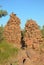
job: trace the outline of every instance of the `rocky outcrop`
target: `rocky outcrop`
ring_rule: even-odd
[[[4,36],[7,41],[15,44],[19,45],[21,41],[21,34],[20,23],[20,19],[16,16],[17,15],[12,13],[10,16],[10,18],[8,22],[7,23],[7,24],[4,29]]]
[[[39,44],[43,43],[43,41],[41,33],[39,29],[39,27],[36,23],[36,22],[32,20],[28,20],[25,26],[25,29],[24,40],[27,46],[33,47],[33,49],[38,49],[39,48]]]
[[[44,62],[43,61],[44,61],[43,59],[44,57],[41,55],[41,49],[44,55],[44,52],[43,51],[44,49],[42,45],[42,48],[40,47],[44,42],[43,42],[42,34],[41,34],[41,31],[39,30],[39,26],[37,25],[36,22],[32,20],[28,20],[25,26],[25,33],[24,33],[24,38],[23,39],[25,41],[25,45],[27,45],[27,48],[26,48],[26,53],[29,60],[31,60],[31,61],[33,65],[40,65],[41,62],[41,65],[43,65]],[[43,48],[43,50],[42,49]],[[41,60],[43,60],[41,61]],[[42,56],[42,57],[41,57]],[[42,62],[43,62],[43,63]],[[28,64],[29,64],[29,63]]]
[[[44,46],[42,45],[44,41],[43,42],[41,31],[39,30],[39,26],[37,25],[35,21],[31,20],[28,20],[25,26],[25,31],[21,31],[20,26],[20,19],[16,16],[17,15],[12,13],[10,16],[10,19],[7,23],[7,24],[4,29],[4,36],[7,41],[11,43],[13,43],[18,46],[19,45],[21,45],[20,49],[16,58],[13,58],[12,56],[12,60],[13,60],[10,65],[15,64],[13,63],[17,61],[18,62],[17,65],[44,65],[44,47],[43,49]],[[39,47],[42,46],[42,48]],[[23,48],[22,49],[22,47],[23,47]],[[10,61],[11,61],[11,60],[10,59]]]

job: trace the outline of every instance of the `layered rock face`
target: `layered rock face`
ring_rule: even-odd
[[[10,18],[8,22],[7,23],[7,24],[4,29],[4,36],[7,41],[15,44],[20,44],[21,40],[21,34],[20,23],[20,19],[16,16],[17,15],[12,13],[10,16]]]
[[[37,49],[39,47],[39,43],[40,45],[43,41],[41,33],[39,29],[39,27],[36,23],[36,22],[32,20],[28,20],[25,27],[25,33],[24,38],[26,45],[31,47],[34,46],[32,47]]]

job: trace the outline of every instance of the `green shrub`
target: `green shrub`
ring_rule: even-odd
[[[3,34],[3,26],[1,24],[0,29],[0,42],[4,39]]]

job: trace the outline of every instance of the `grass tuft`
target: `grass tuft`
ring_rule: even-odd
[[[18,52],[18,48],[15,47],[15,48],[11,45],[5,41],[2,41],[0,44],[0,64],[4,62],[6,59],[7,61],[9,57],[14,56],[15,57],[16,56]]]

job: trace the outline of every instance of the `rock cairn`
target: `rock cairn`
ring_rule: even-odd
[[[39,43],[40,45],[43,41],[41,33],[39,29],[39,27],[36,23],[36,22],[32,20],[28,20],[25,27],[25,31],[24,40],[26,45],[32,47],[32,45],[34,49],[38,49],[39,47]]]
[[[10,18],[8,22],[7,23],[7,24],[4,29],[4,36],[7,41],[12,43],[19,44],[20,44],[21,40],[21,34],[20,23],[20,19],[16,16],[17,15],[12,13],[10,16]]]

